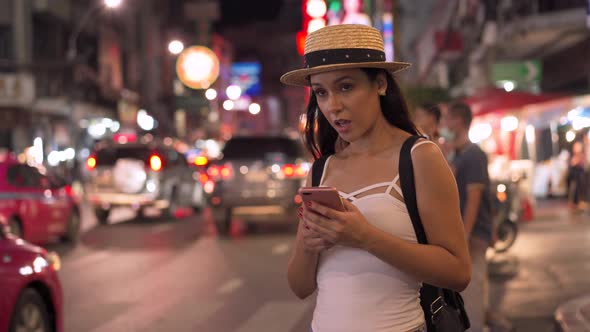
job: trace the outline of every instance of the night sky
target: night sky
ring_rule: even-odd
[[[221,14],[221,19],[219,22],[220,25],[236,25],[258,21],[265,21],[274,19],[278,15],[284,0],[220,0]]]

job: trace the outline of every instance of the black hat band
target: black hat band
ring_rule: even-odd
[[[385,62],[385,52],[372,49],[349,48],[347,49],[340,49],[320,50],[309,53],[304,56],[304,68],[313,68],[318,66],[338,64],[375,62]]]

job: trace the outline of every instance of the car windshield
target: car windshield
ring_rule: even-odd
[[[106,148],[99,150],[95,153],[95,157],[97,162],[97,166],[111,166],[115,164],[118,159],[135,159],[144,161],[147,160],[150,153],[150,149],[146,147],[119,147],[115,148]]]
[[[265,138],[253,137],[251,138],[235,138],[228,141],[223,150],[223,155],[225,159],[266,159],[271,158],[276,155],[282,155],[291,158],[303,157],[303,153],[301,148],[297,142],[293,140],[285,138]]]

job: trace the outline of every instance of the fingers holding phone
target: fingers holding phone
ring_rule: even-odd
[[[352,247],[363,247],[366,239],[370,225],[359,209],[352,203],[341,198],[336,189],[330,188],[305,187],[300,189],[300,192],[304,202],[304,208],[302,214],[302,218],[306,226],[317,233],[323,238],[330,243]]]
[[[302,232],[302,240],[305,250],[309,252],[315,253],[319,253],[323,251],[327,250],[333,247],[335,245],[327,240],[318,233],[310,228],[300,227],[300,231]]]

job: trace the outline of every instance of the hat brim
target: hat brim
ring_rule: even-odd
[[[335,64],[313,67],[315,68],[308,68],[295,70],[288,72],[281,76],[280,80],[283,84],[295,86],[304,86],[302,87],[310,86],[309,76],[315,74],[337,70],[353,68],[377,68],[384,69],[393,74],[394,73],[406,69],[412,65],[410,63],[398,62],[367,62],[365,63],[355,63]]]

